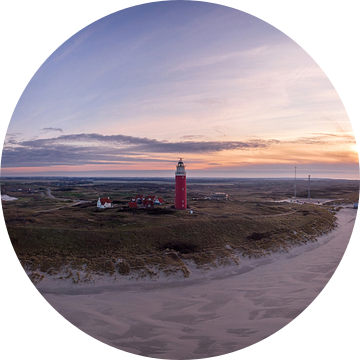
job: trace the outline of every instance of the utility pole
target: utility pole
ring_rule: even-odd
[[[310,175],[308,175],[308,199],[310,199]]]
[[[296,165],[295,168],[295,177],[294,192],[294,198],[296,198],[296,187],[297,189],[296,180]]]

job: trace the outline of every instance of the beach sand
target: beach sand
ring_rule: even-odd
[[[336,269],[343,255],[351,235],[357,211],[346,208],[338,212],[338,227],[331,233],[323,236],[316,242],[294,248],[288,253],[278,253],[262,259],[244,259],[241,264],[211,270],[204,274],[193,268],[190,277],[186,279],[163,278],[155,280],[126,280],[115,283],[105,280],[94,285],[84,284],[66,285],[48,280],[37,285],[39,291],[56,310],[74,325],[93,337],[111,346],[139,355],[168,359],[184,359],[209,357],[224,354],[247,347],[271,335],[283,327],[298,315],[312,302],[325,286]]]

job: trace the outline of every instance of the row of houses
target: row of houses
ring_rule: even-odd
[[[128,204],[130,209],[131,208],[154,208],[154,205],[163,205],[164,203],[163,199],[154,195],[150,196],[138,195],[136,197],[132,198],[130,202]]]
[[[129,208],[154,208],[154,205],[163,205],[164,203],[163,199],[154,195],[149,196],[139,195],[135,196],[137,197],[132,198],[130,202],[128,204]],[[97,205],[98,208],[110,208],[114,207],[109,197],[104,197],[106,198],[98,198]]]

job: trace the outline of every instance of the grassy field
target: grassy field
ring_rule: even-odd
[[[20,199],[12,202],[3,202],[3,210],[10,238],[18,257],[34,282],[39,281],[45,272],[58,278],[65,277],[72,278],[74,282],[91,280],[93,274],[108,273],[112,275],[156,276],[161,272],[168,274],[176,272],[188,277],[187,262],[192,261],[204,269],[214,266],[220,266],[240,261],[241,257],[255,257],[266,256],[277,251],[286,251],[295,245],[313,241],[319,236],[332,230],[335,226],[337,205],[358,202],[358,181],[312,180],[312,197],[334,199],[329,205],[317,205],[273,202],[292,196],[293,182],[284,180],[263,180],[255,179],[212,181],[203,179],[188,183],[188,204],[195,212],[173,210],[174,183],[134,182],[70,185],[47,185],[35,183],[25,185],[39,192],[32,194],[27,194],[9,191],[22,183],[8,185],[6,181],[2,180],[2,193]],[[165,199],[165,204],[152,210],[129,209],[126,204],[135,194],[156,195]],[[114,208],[100,210],[95,206],[99,196],[109,196],[114,202]],[[206,200],[203,198],[216,192],[227,192],[230,200]],[[298,181],[298,195],[307,197],[307,183]],[[74,206],[73,200],[90,201]],[[47,195],[47,187],[56,200]]]

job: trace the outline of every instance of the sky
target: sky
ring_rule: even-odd
[[[200,2],[174,1],[140,5],[109,15],[84,28],[59,47],[40,67],[22,94],[11,119],[4,146],[1,164],[1,176],[53,175],[60,176],[173,176],[178,158],[183,157],[189,176],[226,177],[292,177],[296,165],[299,177],[359,178],[358,154],[350,122],[340,98],[327,77],[309,55],[286,35],[258,18],[228,7]]]

